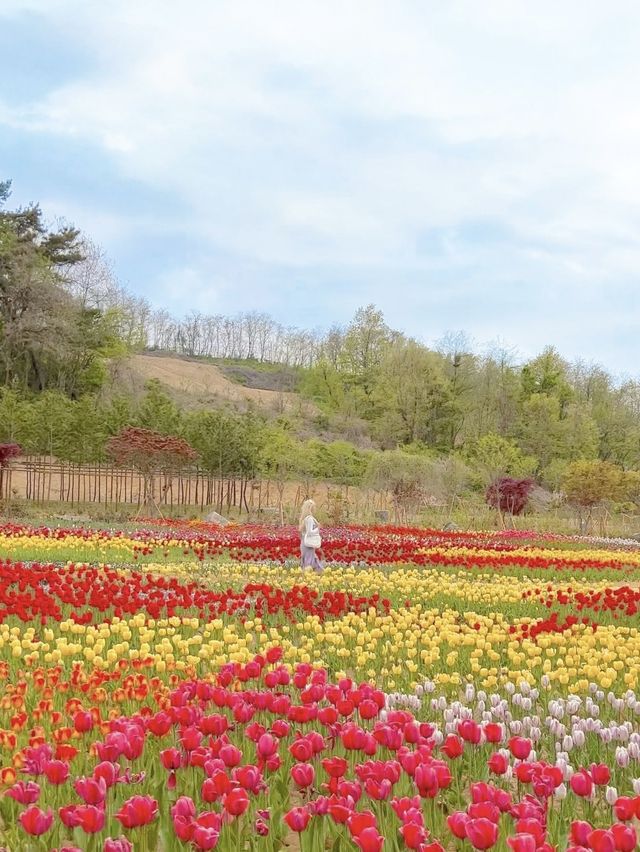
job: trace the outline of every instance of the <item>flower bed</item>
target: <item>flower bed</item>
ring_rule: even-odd
[[[638,555],[632,548],[549,538],[544,547],[523,537],[476,534],[444,536],[417,530],[334,530],[327,534],[346,565],[335,564],[319,576],[288,566],[292,533],[269,530],[152,529],[121,533],[4,527],[0,535],[0,756],[0,840],[9,850],[102,850],[261,849],[348,850],[456,849],[630,851],[636,847],[640,802],[640,631],[638,623]],[[28,547],[56,561],[12,561]],[[82,545],[94,564],[66,562]],[[115,553],[119,567],[100,563]]]

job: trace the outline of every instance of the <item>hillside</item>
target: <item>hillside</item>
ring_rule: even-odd
[[[193,405],[230,403],[237,410],[245,410],[249,407],[254,407],[268,414],[314,414],[314,407],[294,392],[268,389],[248,385],[244,372],[241,376],[243,383],[231,380],[225,373],[236,372],[234,367],[222,367],[193,358],[160,354],[136,354],[115,363],[112,370],[112,383],[124,392],[136,395],[142,391],[149,380],[158,380],[167,392],[183,404]],[[252,371],[251,384],[259,383],[258,371]],[[269,373],[265,373],[265,384],[274,382]]]

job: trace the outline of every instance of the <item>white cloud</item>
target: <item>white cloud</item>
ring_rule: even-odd
[[[462,273],[441,297],[477,291],[489,281],[517,282],[533,305],[555,304],[555,287],[563,286],[567,306],[588,294],[598,302],[606,282],[637,274],[640,120],[634,107],[640,78],[640,7],[623,0],[613,10],[597,0],[529,3],[524,0],[455,0],[442,4],[386,0],[353,2],[196,0],[181,5],[169,0],[115,0],[111,3],[29,0],[31,12],[61,20],[70,39],[87,46],[96,63],[85,75],[14,111],[0,105],[0,124],[67,136],[104,152],[124,177],[169,189],[190,212],[190,228],[217,250],[248,263],[358,272],[393,270],[409,274],[405,299],[418,307],[445,273]],[[504,229],[503,239],[473,239],[473,223],[495,221]],[[439,252],[421,251],[421,240],[432,231],[441,235]],[[204,307],[209,293],[193,269],[193,287]],[[21,3],[0,0],[0,14],[17,15]],[[384,291],[372,281],[363,290]],[[595,309],[594,328],[605,315]]]

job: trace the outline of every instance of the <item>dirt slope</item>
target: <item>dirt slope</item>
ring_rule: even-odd
[[[157,379],[165,386],[183,396],[189,396],[200,402],[219,401],[232,403],[239,408],[243,408],[250,404],[275,413],[305,411],[309,406],[295,393],[266,390],[246,387],[229,381],[218,367],[198,361],[175,357],[138,354],[131,357],[117,367],[119,378],[132,385],[138,387],[151,379]]]

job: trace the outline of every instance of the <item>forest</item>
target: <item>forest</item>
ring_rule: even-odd
[[[349,485],[419,481],[440,492],[486,488],[497,476],[532,477],[550,492],[561,491],[576,464],[592,463],[623,474],[640,468],[640,381],[615,379],[604,367],[586,361],[570,363],[541,339],[540,355],[524,362],[504,346],[476,352],[463,334],[445,334],[434,348],[389,327],[374,305],[361,307],[347,325],[318,330],[288,328],[262,313],[247,311],[231,316],[206,316],[193,311],[178,319],[119,286],[106,255],[85,235],[67,224],[51,228],[38,204],[16,209],[11,206],[10,182],[0,183],[0,441],[19,443],[24,453],[49,455],[75,462],[105,461],[107,440],[130,424],[185,438],[198,454],[198,465],[214,475],[324,480]],[[282,381],[312,406],[312,413],[267,413],[260,409],[180,403],[157,382],[150,382],[142,394],[125,394],[108,379],[112,365],[138,351],[170,352],[223,365],[249,367],[254,380]],[[634,496],[635,486],[615,492],[621,500]]]

